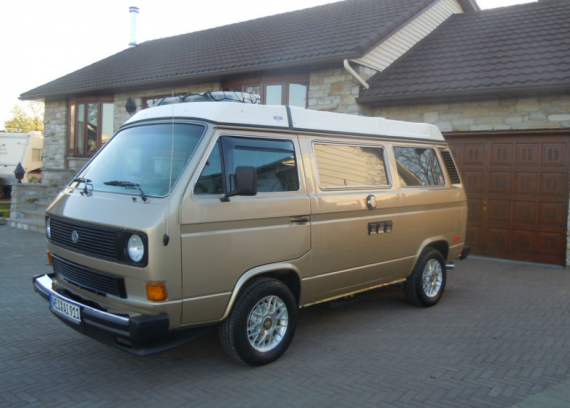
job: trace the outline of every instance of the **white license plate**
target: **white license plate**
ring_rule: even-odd
[[[80,307],[61,299],[57,296],[51,295],[50,298],[50,309],[67,319],[77,324],[81,323]]]

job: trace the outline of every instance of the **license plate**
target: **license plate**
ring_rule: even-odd
[[[67,319],[77,324],[81,323],[80,307],[57,297],[58,296],[50,295],[50,306],[51,310],[57,313]]]

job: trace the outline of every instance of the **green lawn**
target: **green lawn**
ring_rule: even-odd
[[[0,217],[9,217],[10,211],[10,203],[0,203]]]

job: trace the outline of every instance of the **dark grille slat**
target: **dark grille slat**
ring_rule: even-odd
[[[114,237],[115,233],[104,233],[100,231],[93,231],[82,228],[62,228],[61,231],[56,231],[64,235],[68,233],[70,234],[73,230],[75,230],[80,233],[90,238],[90,239],[99,240],[103,240],[107,239],[112,238]]]
[[[104,248],[105,250],[114,251],[116,247],[115,245],[110,245],[107,243],[98,242],[94,241],[89,241],[85,243],[80,242],[77,244],[73,244],[71,238],[71,234],[68,236],[64,236],[52,234],[52,239],[65,245],[71,245],[81,247],[90,248],[94,245],[101,248]],[[85,241],[85,236],[80,234],[81,240]]]
[[[52,259],[53,263],[54,272],[67,281],[82,288],[102,294],[111,294],[122,298],[126,298],[126,292],[124,279],[99,272],[77,265],[54,256]]]
[[[83,241],[96,243],[101,245],[105,245],[111,247],[113,247],[113,245],[109,243],[109,240],[100,240],[92,239],[89,235],[84,233],[85,232],[77,231]],[[67,234],[63,233],[56,233],[52,232],[52,237],[56,237],[59,239],[66,240],[66,239],[71,242],[71,231]],[[82,242],[80,241],[79,245]]]
[[[93,241],[108,242],[109,239],[113,239],[115,234],[104,236],[100,234],[95,234],[79,229],[74,229],[85,239],[91,240]],[[68,239],[70,237],[73,230],[72,230],[64,232],[58,234],[64,236],[68,235]]]
[[[448,151],[442,151],[441,154],[443,159],[452,184],[461,184],[461,182],[458,171],[454,163],[450,152]]]

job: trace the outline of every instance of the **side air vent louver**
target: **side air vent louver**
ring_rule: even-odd
[[[441,154],[442,156],[448,173],[452,184],[461,184],[461,182],[458,171],[454,163],[450,152],[448,151],[442,151]]]

